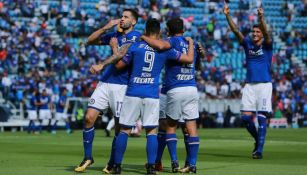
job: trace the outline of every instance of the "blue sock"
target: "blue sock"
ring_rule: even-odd
[[[115,135],[112,142],[111,154],[109,159],[108,164],[109,167],[113,167],[114,163],[115,151],[116,151],[115,147],[116,143],[116,135]]]
[[[70,127],[70,125],[68,121],[66,123],[65,121],[65,126],[66,130],[71,130]]]
[[[57,122],[59,121],[55,121],[54,125],[53,125],[51,130],[54,131],[55,131],[57,127]]]
[[[124,132],[120,132],[117,137],[115,143],[115,152],[114,163],[118,165],[119,164],[121,164],[123,157],[124,154],[127,146],[128,136],[128,134]]]
[[[241,117],[243,121],[246,126],[246,128],[251,135],[254,139],[257,144],[258,136],[257,131],[254,123],[252,119],[252,116],[244,115],[241,116]]]
[[[177,154],[176,150],[177,146],[177,141],[176,134],[166,134],[166,141],[168,148],[170,156],[172,161],[176,161],[178,160],[177,158]]]
[[[146,146],[147,158],[148,164],[155,164],[155,161],[157,156],[158,144],[157,135],[147,135],[147,142]]]
[[[189,135],[188,134],[184,134],[184,140],[186,152],[186,156],[185,163],[187,165],[191,164],[189,162],[190,157],[189,144],[189,139],[188,141]]]
[[[264,142],[265,144],[266,130],[267,125],[266,122],[266,117],[262,115],[258,115],[258,121],[259,125],[258,130],[258,139],[257,152],[261,153],[263,152]]]
[[[161,161],[165,147],[166,147],[166,132],[163,130],[159,130],[158,137],[157,135],[158,141],[158,148],[157,155],[155,163],[156,161],[156,163],[161,162]]]
[[[30,127],[31,130],[29,131],[34,131],[32,132],[36,131],[36,128],[35,121],[32,120],[32,123]]]
[[[29,122],[28,128],[28,132],[31,132],[33,130],[33,126],[34,122],[35,121],[31,120]]]
[[[198,152],[199,150],[199,137],[197,136],[195,137],[188,137],[189,153],[190,157],[189,155],[189,161],[188,161],[190,166],[196,166]]]
[[[84,158],[87,159],[92,159],[92,145],[94,137],[95,132],[95,128],[93,127],[89,128],[84,128],[83,133],[83,140],[84,154]]]

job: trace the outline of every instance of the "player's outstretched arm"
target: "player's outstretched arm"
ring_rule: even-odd
[[[241,42],[243,42],[244,37],[243,35],[238,29],[236,25],[233,21],[230,15],[230,12],[228,4],[224,1],[224,5],[223,12],[225,15],[228,23],[232,31],[236,36],[241,44]]]
[[[120,22],[120,19],[114,19],[116,20],[111,20],[103,27],[92,33],[88,38],[88,40],[86,44],[89,45],[100,45],[102,44],[100,40],[100,37],[101,35],[106,33],[106,31],[107,31]]]
[[[189,45],[188,50],[188,54],[186,55],[187,54],[182,54],[179,60],[179,62],[187,64],[192,64],[194,60],[194,42],[192,38],[188,37],[186,37],[187,42],[188,40]]]
[[[269,44],[273,41],[272,40],[267,28],[267,27],[264,17],[264,12],[262,7],[260,7],[256,10],[258,11],[258,15],[259,25],[264,37],[265,42]]]
[[[149,45],[153,48],[159,50],[166,50],[171,48],[171,46],[169,42],[167,41],[163,41],[165,40],[151,38],[147,36],[143,35],[139,38],[145,41]]]
[[[206,56],[206,52],[204,48],[199,41],[197,44],[197,51],[200,57],[200,58],[204,58]]]

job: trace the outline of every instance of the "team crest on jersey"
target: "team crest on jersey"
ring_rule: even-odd
[[[89,100],[89,104],[94,104],[95,103],[95,99],[91,98]]]
[[[126,38],[122,38],[122,43],[125,43],[127,39]]]

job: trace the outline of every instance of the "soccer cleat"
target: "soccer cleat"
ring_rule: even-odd
[[[152,164],[146,164],[147,174],[145,175],[156,175],[157,174],[155,168],[156,167]]]
[[[252,158],[255,159],[262,159],[263,158],[262,153],[256,152],[252,154]]]
[[[89,166],[94,163],[94,160],[92,159],[84,159],[80,164],[80,165],[73,170],[76,172],[84,172],[88,166]]]
[[[112,166],[109,166],[108,163],[102,171],[106,174],[111,174],[112,172],[112,168],[113,170]]]
[[[196,166],[186,166],[178,171],[181,173],[195,173],[196,175],[196,168],[197,170]]]
[[[172,165],[171,163],[172,169],[172,173],[177,173],[178,172],[180,168],[178,162],[179,161],[172,161]]]
[[[155,165],[155,170],[158,171],[163,171],[163,167],[162,162],[157,162]]]
[[[112,170],[111,174],[121,174],[121,165],[119,164],[115,164],[113,167],[113,172]]]

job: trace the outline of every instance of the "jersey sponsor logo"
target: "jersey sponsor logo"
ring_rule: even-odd
[[[94,104],[95,103],[95,99],[91,98],[89,100],[89,104]]]
[[[154,78],[148,78],[134,77],[133,80],[134,83],[143,84],[154,84]]]
[[[256,51],[250,49],[249,52],[249,56],[259,56],[264,54],[262,48]]]
[[[182,74],[178,74],[177,76],[176,74],[177,80],[190,80],[194,79],[194,75],[188,75]]]

